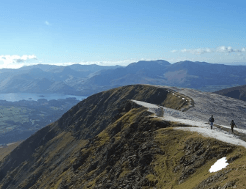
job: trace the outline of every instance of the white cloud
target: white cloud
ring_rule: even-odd
[[[232,53],[236,53],[234,52],[241,53],[246,52],[246,48],[245,47],[241,49],[233,49],[232,47],[228,46],[229,47],[224,46],[220,46],[215,49],[209,48],[205,48],[189,49],[183,49],[179,51],[177,50],[172,50],[171,52],[173,53],[178,52],[187,53],[196,54],[213,53],[217,52],[218,53],[228,53],[226,54]]]
[[[0,55],[0,61],[4,61],[3,62],[8,64],[9,63],[19,63],[24,62],[31,59],[37,59],[35,55],[25,55],[21,56],[17,55]]]
[[[35,60],[38,58],[34,55],[25,55],[21,56],[17,55],[0,55],[0,63],[2,62],[4,64],[0,64],[0,66],[0,67],[5,68],[17,68],[23,66],[26,61],[31,60]]]
[[[52,25],[47,21],[45,21],[45,24],[49,26],[50,25]]]
[[[137,62],[141,60],[141,61],[144,60],[148,60],[146,59],[137,59],[139,60],[131,59],[126,59],[128,60],[112,61],[85,61],[79,62],[79,64],[84,65],[88,65],[95,64],[103,66],[110,66],[117,65],[126,66],[130,64],[130,63]]]
[[[200,49],[198,50],[199,54],[208,53],[214,52],[213,51],[213,50],[209,48],[204,48],[206,49]]]
[[[216,51],[217,52],[226,53],[239,52],[239,50],[235,49],[233,49],[233,48],[229,46],[230,47],[221,46],[217,48]]]
[[[177,50],[173,50],[170,52],[174,53],[179,52]]]
[[[209,53],[213,52],[213,50],[209,48],[200,48],[196,49],[184,49],[180,51],[184,53],[199,54]]]

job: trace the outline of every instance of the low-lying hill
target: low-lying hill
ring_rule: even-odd
[[[58,188],[62,189],[93,188],[161,188],[217,188],[222,187],[226,188],[235,186],[243,188],[246,183],[244,177],[245,172],[246,154],[245,148],[222,142],[212,138],[204,137],[198,133],[173,129],[185,125],[177,122],[166,121],[152,115],[147,108],[141,106],[131,100],[132,99],[184,111],[197,105],[190,97],[173,91],[169,88],[143,85],[133,85],[110,90],[93,95],[84,100],[67,112],[57,121],[40,130],[22,143],[0,162],[0,187],[5,189],[28,188],[34,189],[41,188],[53,189]],[[209,168],[216,160],[224,156],[228,157],[229,167],[217,173],[208,173]]]
[[[246,101],[246,85],[242,85],[244,86],[240,86],[229,88],[224,89],[214,92],[214,93],[226,96],[233,98],[242,100]]]

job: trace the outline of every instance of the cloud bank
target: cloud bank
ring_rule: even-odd
[[[21,56],[17,55],[0,55],[0,61],[3,61],[5,63],[19,63],[24,62],[31,59],[36,59],[38,58],[34,55],[25,55]]]
[[[25,55],[21,56],[17,55],[0,55],[0,67],[7,68],[15,68],[23,66],[24,63],[26,63],[26,61],[31,60],[37,60],[37,57],[34,55]]]
[[[246,48],[245,47],[241,49],[235,49],[229,46],[228,47],[224,46],[220,46],[215,49],[209,48],[204,48],[190,49],[174,50],[170,51],[173,53],[179,52],[186,53],[197,54],[214,53],[227,53],[225,54],[234,53],[238,53],[240,54],[246,52]]]

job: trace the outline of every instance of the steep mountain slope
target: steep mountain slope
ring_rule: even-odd
[[[33,185],[38,183],[39,179],[51,172],[52,178],[57,170],[62,171],[67,167],[72,166],[76,158],[76,155],[84,145],[88,143],[87,139],[92,139],[108,126],[114,123],[130,110],[132,106],[131,103],[125,101],[128,99],[134,99],[171,106],[174,108],[181,108],[187,103],[179,99],[172,104],[173,97],[169,95],[165,89],[159,89],[155,87],[145,86],[130,86],[97,94],[90,97],[80,103],[65,114],[56,122],[42,129],[25,141],[17,148],[1,163],[0,174],[1,183],[3,188],[13,188],[17,186],[21,188],[28,188]],[[9,180],[7,172],[9,172],[12,176],[13,182]],[[52,185],[52,180],[48,183]]]
[[[21,144],[0,162],[0,187],[8,189],[13,188],[30,189],[45,188],[127,188],[208,188],[231,187],[235,186],[243,188],[246,183],[244,177],[245,171],[246,152],[245,148],[226,143],[212,138],[203,137],[195,132],[184,131],[175,129],[177,127],[187,127],[187,125],[164,120],[155,116],[146,108],[131,100],[133,99],[159,105],[167,107],[178,110],[191,109],[197,105],[191,98],[169,88],[144,85],[133,85],[110,90],[93,95],[81,102],[66,113],[56,122],[49,125],[39,131]],[[228,157],[229,167],[217,173],[208,173],[210,166],[220,157]]]
[[[8,146],[0,146],[0,161],[14,149],[21,143],[19,142],[15,142],[17,143],[13,143],[6,145]]]
[[[214,93],[226,96],[233,98],[242,100],[246,101],[246,85],[242,85],[244,86],[240,86],[229,88],[224,89],[214,92]]]

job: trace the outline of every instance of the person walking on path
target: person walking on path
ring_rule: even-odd
[[[211,126],[211,128],[212,130],[214,119],[212,114],[211,117],[210,116],[209,120]]]
[[[233,128],[236,127],[237,127],[233,119],[230,124],[231,126],[232,134],[233,132]]]

